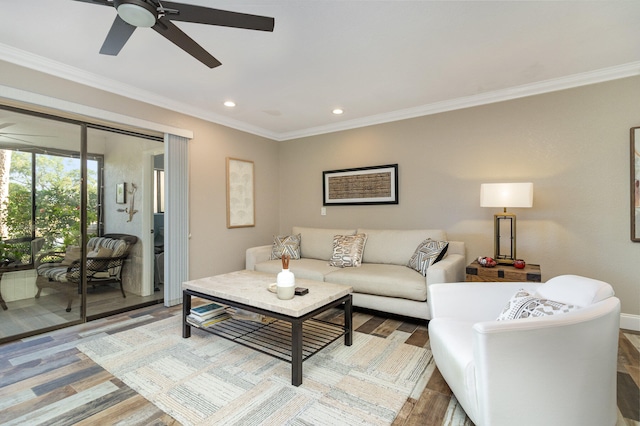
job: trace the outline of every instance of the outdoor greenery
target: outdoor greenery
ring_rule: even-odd
[[[45,238],[45,249],[64,250],[67,245],[80,245],[80,167],[79,160],[55,155],[39,154],[13,151],[11,161],[9,191],[8,199],[3,200],[2,219],[6,225],[9,240],[17,240],[31,236],[34,223],[32,219],[32,164],[34,157],[36,162],[35,191],[35,236]],[[88,168],[87,224],[95,224],[97,220],[98,195],[97,190],[97,174],[94,168]],[[24,261],[30,259],[30,244],[0,244],[1,257]]]

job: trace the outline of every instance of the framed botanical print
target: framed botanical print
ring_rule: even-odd
[[[255,211],[254,200],[255,196],[254,187],[254,162],[232,158],[227,158],[226,170],[227,172],[227,228],[251,227],[255,226]]]

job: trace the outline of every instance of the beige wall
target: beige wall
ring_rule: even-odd
[[[492,253],[492,220],[495,209],[479,208],[479,185],[486,182],[529,181],[534,183],[534,208],[513,210],[518,216],[518,257],[542,265],[543,279],[566,273],[581,274],[611,282],[622,301],[623,313],[640,315],[640,244],[629,242],[629,127],[639,126],[640,77],[381,125],[279,143],[8,64],[0,61],[0,84],[10,86],[195,132],[190,146],[190,279],[238,269],[244,265],[244,251],[248,246],[271,243],[273,232],[288,232],[293,225],[342,227],[361,226],[385,228],[444,228],[452,239],[466,241],[468,260]],[[322,196],[322,170],[399,163],[400,205],[327,207],[327,216],[321,216]],[[229,156],[256,161],[256,228],[226,229],[225,158]]]
[[[534,182],[534,206],[530,209],[512,209],[518,218],[518,256],[531,263],[541,263],[543,281],[560,274],[580,274],[610,282],[621,299],[623,313],[640,315],[640,244],[630,242],[629,128],[640,125],[640,76],[570,90],[375,126],[283,142],[280,149],[280,166],[288,172],[281,180],[281,211],[280,232],[289,232],[293,225],[344,227],[415,228],[444,228],[451,239],[466,241],[468,262],[479,256],[491,256],[493,252],[493,214],[500,210],[479,207],[480,184],[494,182]],[[320,215],[322,203],[322,170],[399,163],[399,205],[377,206],[329,206],[325,217]]]
[[[191,233],[189,275],[192,279],[244,268],[245,248],[272,240],[272,235],[278,227],[279,201],[278,143],[261,137],[234,130],[226,127],[112,94],[0,61],[0,84],[88,106],[174,127],[193,131],[194,137],[189,144],[190,229]],[[226,187],[225,160],[227,156],[255,161],[256,195],[256,226],[252,228],[226,229]]]

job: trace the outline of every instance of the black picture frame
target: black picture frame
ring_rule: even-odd
[[[398,191],[398,163],[385,165],[327,171],[323,171],[323,206],[342,205],[372,205],[399,204]]]

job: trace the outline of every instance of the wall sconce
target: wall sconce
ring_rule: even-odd
[[[504,209],[503,213],[494,215],[494,258],[497,263],[508,264],[512,264],[516,258],[516,215],[512,213],[507,213],[507,208],[531,208],[533,204],[533,183],[498,183],[496,184],[481,184],[481,199],[480,203],[481,207],[501,207]]]

